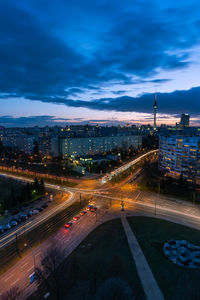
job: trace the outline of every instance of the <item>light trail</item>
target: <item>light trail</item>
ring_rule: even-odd
[[[123,172],[131,167],[137,163],[142,159],[151,154],[158,152],[157,148],[156,150],[152,150],[142,155],[130,162],[118,168],[102,178],[102,184],[106,183],[106,182],[111,180],[113,177],[118,175],[122,172]]]

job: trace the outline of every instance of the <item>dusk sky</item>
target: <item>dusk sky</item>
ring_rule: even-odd
[[[6,126],[63,125],[71,123],[76,124],[89,123],[94,124],[98,123],[107,125],[129,123],[140,124],[153,122],[153,113],[154,91],[158,90],[158,123],[176,124],[181,113],[191,113],[191,124],[200,126],[200,1],[196,0],[171,1],[147,0],[70,0],[1,0],[0,7],[0,125]]]

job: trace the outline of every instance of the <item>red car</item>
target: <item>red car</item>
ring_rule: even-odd
[[[88,212],[84,211],[83,211],[79,214],[82,216],[86,214]]]
[[[73,223],[71,222],[66,223],[65,226],[64,224],[65,228],[67,228],[71,227]]]
[[[93,207],[89,210],[92,212],[96,212],[97,208],[98,207]]]
[[[76,216],[72,219],[76,221],[81,217],[77,216]]]

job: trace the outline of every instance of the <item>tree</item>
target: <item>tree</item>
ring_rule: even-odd
[[[9,289],[11,290],[9,290],[3,294],[2,293],[1,299],[4,300],[20,300],[22,292],[19,288],[20,287],[15,286],[11,288]]]
[[[43,284],[55,295],[58,300],[60,299],[60,292],[63,281],[65,276],[63,270],[64,264],[63,264],[65,256],[64,250],[58,247],[50,248],[52,247],[48,248],[43,257],[41,263],[41,268],[37,267],[36,270],[36,278],[39,284]]]
[[[123,299],[130,300],[134,300],[135,298],[133,295],[132,291],[127,282],[122,279],[118,277],[114,277],[106,280],[100,287],[97,293],[95,300],[125,300]]]
[[[45,190],[45,187],[44,182],[41,178],[39,185],[39,192],[40,194],[44,194]]]

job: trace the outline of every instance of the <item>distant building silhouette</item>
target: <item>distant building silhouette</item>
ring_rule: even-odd
[[[185,127],[189,126],[190,115],[188,114],[181,114],[180,125],[184,127],[187,126]]]

